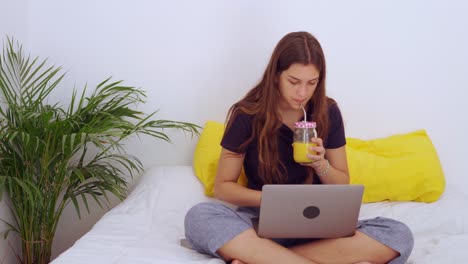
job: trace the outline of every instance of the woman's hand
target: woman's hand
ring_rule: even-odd
[[[328,163],[326,159],[325,158],[326,151],[323,145],[323,140],[320,138],[313,138],[312,137],[311,142],[315,144],[315,146],[309,147],[307,157],[312,160],[314,161],[310,163],[303,163],[302,165],[308,166],[313,168],[314,169],[316,173],[320,173],[326,169]]]
[[[320,181],[325,184],[349,184],[349,179],[347,161],[346,155],[345,146],[333,149],[326,150],[323,145],[323,140],[320,138],[314,138],[310,140],[317,145],[309,148],[309,152],[306,156],[310,159],[314,161],[310,163],[301,163],[301,165],[312,167],[315,171],[316,175],[320,176]]]

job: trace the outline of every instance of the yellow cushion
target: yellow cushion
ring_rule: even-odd
[[[225,127],[224,124],[214,121],[208,121],[205,125],[197,143],[194,155],[193,166],[195,173],[204,186],[206,195],[212,197],[214,193],[214,185],[221,148],[220,144],[222,139]],[[247,180],[243,170],[238,182],[246,187]]]
[[[352,184],[363,184],[365,188],[363,202],[374,202],[386,200],[399,201],[409,201],[432,202],[437,200],[443,192],[445,187],[445,181],[442,169],[435,149],[424,130],[405,134],[391,136],[386,138],[370,140],[361,140],[347,137],[347,145],[346,149],[350,176]],[[209,120],[205,125],[195,149],[193,164],[196,175],[204,185],[206,196],[213,196],[213,189],[221,148],[220,144],[224,131],[224,124]],[[247,181],[243,170],[238,182],[245,186]]]
[[[436,151],[430,139],[424,130],[420,130],[409,133],[390,136],[385,138],[369,140],[368,141],[352,138],[347,138],[347,145],[346,149],[350,176],[350,182],[353,184],[363,184],[365,187],[363,202],[374,202],[386,200],[397,201],[408,201],[431,202],[438,200],[445,188],[445,180],[443,171]]]

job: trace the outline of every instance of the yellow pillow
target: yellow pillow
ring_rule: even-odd
[[[436,151],[430,139],[424,130],[418,130],[410,133],[395,135],[389,137],[364,141],[359,139],[351,138],[347,138],[347,146],[346,148],[351,184],[363,184],[365,187],[363,202],[374,202],[386,200],[397,201],[406,201],[433,202],[439,199],[445,188],[445,180],[443,171]]]
[[[195,173],[204,186],[206,195],[212,197],[214,194],[214,186],[217,170],[219,157],[221,152],[221,145],[220,145],[224,132],[225,126],[221,123],[213,121],[208,121],[205,125],[197,143],[194,155],[193,166]],[[243,170],[240,177],[237,182],[245,186],[247,185],[247,180]]]
[[[410,133],[366,141],[347,137],[347,155],[351,184],[363,184],[365,188],[363,202],[374,202],[386,200],[399,201],[409,201],[432,202],[437,200],[443,192],[445,187],[445,181],[442,169],[435,149],[425,131],[421,130]],[[213,196],[213,189],[221,148],[220,144],[224,131],[224,124],[209,120],[205,125],[195,149],[193,164],[196,175],[204,185],[206,196]],[[245,186],[247,182],[244,171],[237,182]]]

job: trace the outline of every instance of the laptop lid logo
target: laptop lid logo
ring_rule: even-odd
[[[303,211],[303,216],[309,219],[312,219],[318,217],[320,213],[320,209],[318,207],[314,206],[307,206]]]

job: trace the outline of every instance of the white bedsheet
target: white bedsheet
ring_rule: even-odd
[[[113,263],[166,263],[171,264],[194,263],[212,264],[225,262],[199,253],[179,245],[179,239],[184,236],[183,222],[185,214],[190,207],[199,202],[209,200],[203,193],[202,185],[195,177],[191,166],[169,166],[151,168],[145,172],[128,198],[102,217],[89,232],[80,239],[69,249],[56,258],[52,263],[57,264],[92,263],[100,264]],[[468,198],[455,188],[447,187],[446,192],[440,200],[434,203],[387,202],[364,204],[361,210],[360,219],[384,215],[404,222],[413,230],[415,237],[415,247],[408,263],[423,264],[468,263],[468,212],[466,208]]]

